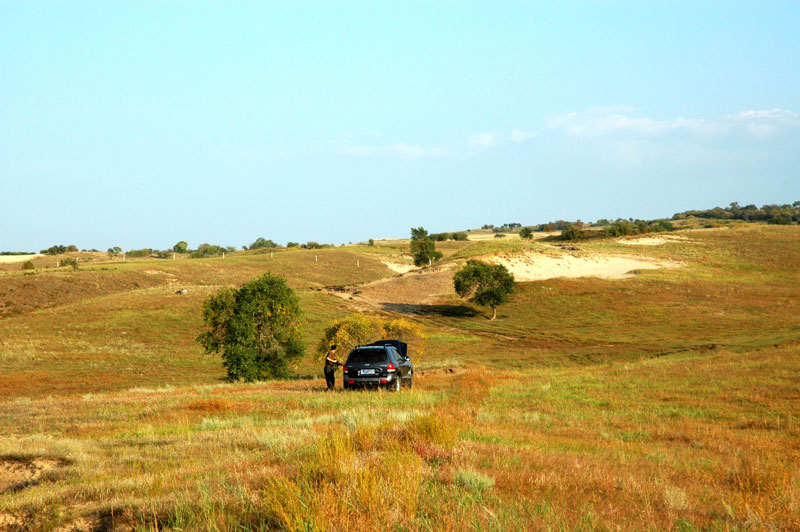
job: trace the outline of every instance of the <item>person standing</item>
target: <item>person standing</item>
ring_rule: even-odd
[[[335,373],[336,367],[342,365],[340,361],[336,357],[337,345],[331,345],[325,360],[324,373],[326,380],[328,390],[334,389],[335,383]]]

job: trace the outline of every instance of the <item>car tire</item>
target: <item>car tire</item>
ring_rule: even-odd
[[[391,390],[395,392],[399,392],[401,389],[401,379],[399,375],[398,374],[392,382],[391,386]]]
[[[412,377],[408,379],[407,387],[409,390],[412,389],[413,383],[413,377]]]

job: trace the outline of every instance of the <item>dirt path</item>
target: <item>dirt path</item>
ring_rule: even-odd
[[[414,270],[390,278],[373,281],[362,285],[342,287],[327,287],[324,291],[346,300],[354,306],[362,310],[367,309],[375,309],[414,312],[414,307],[431,303],[443,295],[454,294],[452,278],[457,263],[447,263],[441,266],[430,268]]]

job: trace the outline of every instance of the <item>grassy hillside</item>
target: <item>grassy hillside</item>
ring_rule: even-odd
[[[643,270],[629,279],[563,278],[521,284],[494,323],[485,319],[486,312],[452,296],[426,293],[431,285],[401,280],[381,262],[408,252],[404,243],[265,253],[236,253],[223,259],[107,261],[101,255],[77,269],[49,269],[30,274],[8,269],[0,277],[0,530],[739,530],[797,530],[800,526],[800,227],[744,224],[681,233],[686,239],[657,246],[629,246],[610,239],[581,243],[567,252],[544,243],[496,240],[440,243],[448,261],[518,252],[631,255],[681,263],[678,269]],[[253,384],[228,383],[218,358],[204,355],[193,339],[200,331],[202,301],[221,286],[241,284],[267,270],[282,274],[298,292],[304,312],[304,336],[311,349],[328,323],[355,310],[383,313],[401,312],[422,324],[429,338],[425,352],[413,354],[418,373],[413,392],[324,393],[320,366],[311,350],[298,371],[314,379]],[[359,285],[386,278],[372,295],[419,286],[416,304],[386,306],[329,294],[322,287]]]

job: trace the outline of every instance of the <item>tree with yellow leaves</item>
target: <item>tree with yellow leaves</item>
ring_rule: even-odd
[[[342,351],[347,352],[359,345],[365,345],[380,339],[396,339],[409,344],[418,353],[422,352],[427,338],[419,324],[403,318],[385,319],[378,316],[371,316],[360,313],[355,313],[331,323],[326,329],[317,347],[318,354],[322,357],[327,353],[330,345],[337,345]]]

